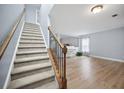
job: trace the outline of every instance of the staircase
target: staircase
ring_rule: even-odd
[[[41,32],[39,28],[39,25],[29,23],[25,23],[24,28],[22,32],[21,37],[18,48],[16,55],[16,57],[14,63],[14,67],[11,74],[11,79],[10,83],[8,87],[10,89],[47,89],[58,88],[57,84],[55,80],[55,77],[54,72],[52,68],[51,61],[50,63],[46,47],[44,43],[44,41]]]

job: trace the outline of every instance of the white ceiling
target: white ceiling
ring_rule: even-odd
[[[90,10],[94,5],[88,4],[70,4],[62,5],[58,4],[60,5],[54,5],[54,6],[50,14],[51,23],[54,27],[56,32],[63,34],[74,36],[82,35],[87,34],[103,31],[105,31],[111,29],[118,28],[124,26],[124,5],[122,4],[103,4],[103,11],[97,14],[93,14]],[[113,19],[112,14],[116,14],[117,12],[118,16],[114,18]]]

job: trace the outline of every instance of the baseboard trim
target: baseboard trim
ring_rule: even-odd
[[[114,61],[119,62],[123,62],[124,64],[124,60],[117,59],[106,57],[98,56],[94,55],[90,55],[90,57],[93,57],[102,59]]]
[[[15,49],[12,60],[10,66],[7,77],[5,83],[3,87],[3,89],[6,89],[8,86],[10,79],[11,72],[13,68],[14,61],[16,56],[16,52],[18,47],[21,36],[22,32],[24,27],[25,21],[23,21],[22,26],[20,30],[19,37],[17,41]]]
[[[46,48],[48,48],[45,38],[45,37],[40,24],[38,22],[37,24],[39,25],[41,34],[43,35],[43,37],[45,44]]]

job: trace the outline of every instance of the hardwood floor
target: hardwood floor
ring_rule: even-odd
[[[69,90],[70,88],[79,89],[104,89],[108,88],[111,89],[115,88],[113,89],[119,88],[124,89],[124,63],[111,61],[107,60],[100,59],[96,58],[87,57],[81,56],[83,57],[77,57],[67,58],[67,75],[68,85],[67,83]]]

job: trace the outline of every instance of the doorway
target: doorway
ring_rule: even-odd
[[[89,56],[90,50],[89,46],[90,40],[89,38],[82,38],[82,49],[83,55],[88,56]]]

